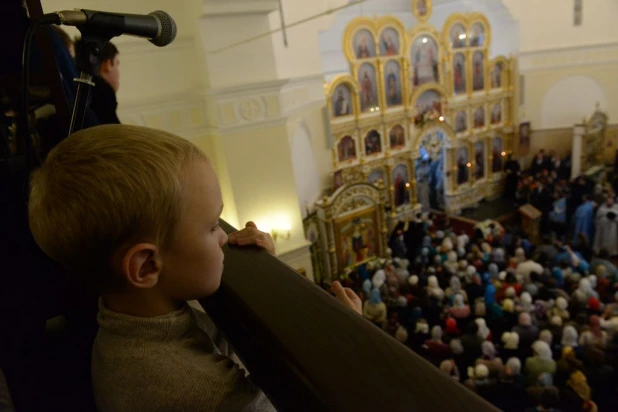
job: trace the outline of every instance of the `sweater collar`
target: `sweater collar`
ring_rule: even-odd
[[[129,315],[113,311],[107,308],[100,298],[99,303],[98,321],[101,331],[119,336],[138,336],[145,340],[151,340],[161,341],[178,339],[184,336],[189,332],[196,327],[196,323],[193,312],[186,302],[181,308],[163,315],[151,317],[141,317]]]

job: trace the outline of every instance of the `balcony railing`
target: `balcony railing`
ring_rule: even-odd
[[[220,289],[213,297],[200,301],[251,372],[252,380],[260,386],[278,409],[284,411],[475,411],[496,410],[493,406],[445,374],[377,327],[341,304],[331,295],[299,275],[291,268],[266,252],[255,248],[242,248],[225,246],[225,268]],[[234,230],[225,223],[224,228],[228,233]]]

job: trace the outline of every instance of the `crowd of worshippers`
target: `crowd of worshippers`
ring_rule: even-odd
[[[451,231],[447,222],[439,222],[431,215],[418,213],[414,220],[395,230],[389,242],[389,258],[373,261],[350,273],[347,283],[362,297],[364,317],[424,357],[441,370],[505,411],[540,410],[576,411],[615,410],[618,393],[618,270],[609,259],[597,257],[587,260],[582,250],[553,238],[536,247],[523,234],[513,230],[504,230],[498,222],[488,221],[479,224],[472,236]]]
[[[618,173],[611,173],[608,179],[604,177],[595,181],[583,173],[571,180],[571,156],[562,159],[552,152],[548,157],[542,149],[534,158],[528,171],[522,172],[518,163],[509,159],[505,165],[506,177],[506,186],[505,195],[509,196],[520,206],[529,203],[542,213],[540,228],[542,232],[551,232],[563,240],[568,233],[574,236],[567,241],[581,245],[582,252],[587,259],[591,259],[592,252],[600,253],[603,248],[611,255],[618,254],[618,204],[615,203],[618,186]]]

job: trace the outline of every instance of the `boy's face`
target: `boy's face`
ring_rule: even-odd
[[[178,301],[197,299],[211,295],[219,288],[223,269],[224,256],[222,248],[227,242],[227,235],[219,225],[219,219],[223,206],[221,191],[215,172],[209,162],[199,161],[187,166],[184,173],[184,198],[180,216],[170,245],[162,254],[162,268],[157,287],[169,298]]]

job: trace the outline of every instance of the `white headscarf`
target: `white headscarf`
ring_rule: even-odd
[[[521,372],[521,362],[518,358],[514,357],[512,357],[507,360],[506,365],[511,371],[513,375],[519,375]]]
[[[383,269],[379,269],[374,275],[372,281],[373,287],[378,288],[380,288],[385,283],[386,277],[385,271]]]
[[[562,336],[562,340],[561,342],[563,346],[569,346],[574,348],[578,346],[578,333],[576,329],[572,326],[568,325],[564,327]]]
[[[568,301],[563,297],[558,297],[556,300],[556,306],[562,311],[566,310],[568,307]]]
[[[454,293],[461,291],[461,283],[459,278],[455,276],[453,276],[452,278],[451,276],[450,282],[451,292]]]
[[[502,334],[502,339],[501,339],[504,344],[504,348],[507,349],[512,350],[516,350],[518,349],[519,339],[519,335],[515,332],[506,332]]]
[[[510,286],[506,288],[505,292],[505,296],[512,299],[516,297],[516,293],[514,288],[511,286]]]
[[[529,292],[523,292],[521,295],[520,299],[523,310],[527,312],[531,312],[534,310],[534,306],[532,302],[532,298]]]
[[[419,279],[417,275],[411,275],[408,279],[408,283],[412,286],[418,285]]]
[[[433,340],[437,342],[442,342],[442,338],[443,334],[442,328],[440,326],[436,325],[431,329],[431,333],[432,339]]]
[[[533,350],[537,356],[541,359],[546,360],[552,360],[552,352],[550,347],[546,342],[539,340],[538,340],[534,342],[532,346]]]
[[[553,335],[551,331],[546,329],[547,330],[542,330],[540,333],[539,340],[542,341],[546,342],[549,346],[550,345],[553,343]]]
[[[482,338],[483,340],[487,339],[488,335],[489,335],[490,331],[486,324],[486,322],[484,318],[476,318],[475,321],[478,327],[478,333],[477,331],[478,336]]]
[[[456,308],[462,308],[465,306],[465,302],[464,297],[462,294],[458,293],[456,293],[453,298],[453,307]]]
[[[494,359],[496,355],[496,351],[495,347],[492,342],[486,341],[484,341],[482,345],[482,352],[484,355],[490,359]]]
[[[460,340],[458,339],[452,339],[450,343],[450,348],[453,353],[453,354],[458,355],[462,353],[463,353],[464,350]]]

